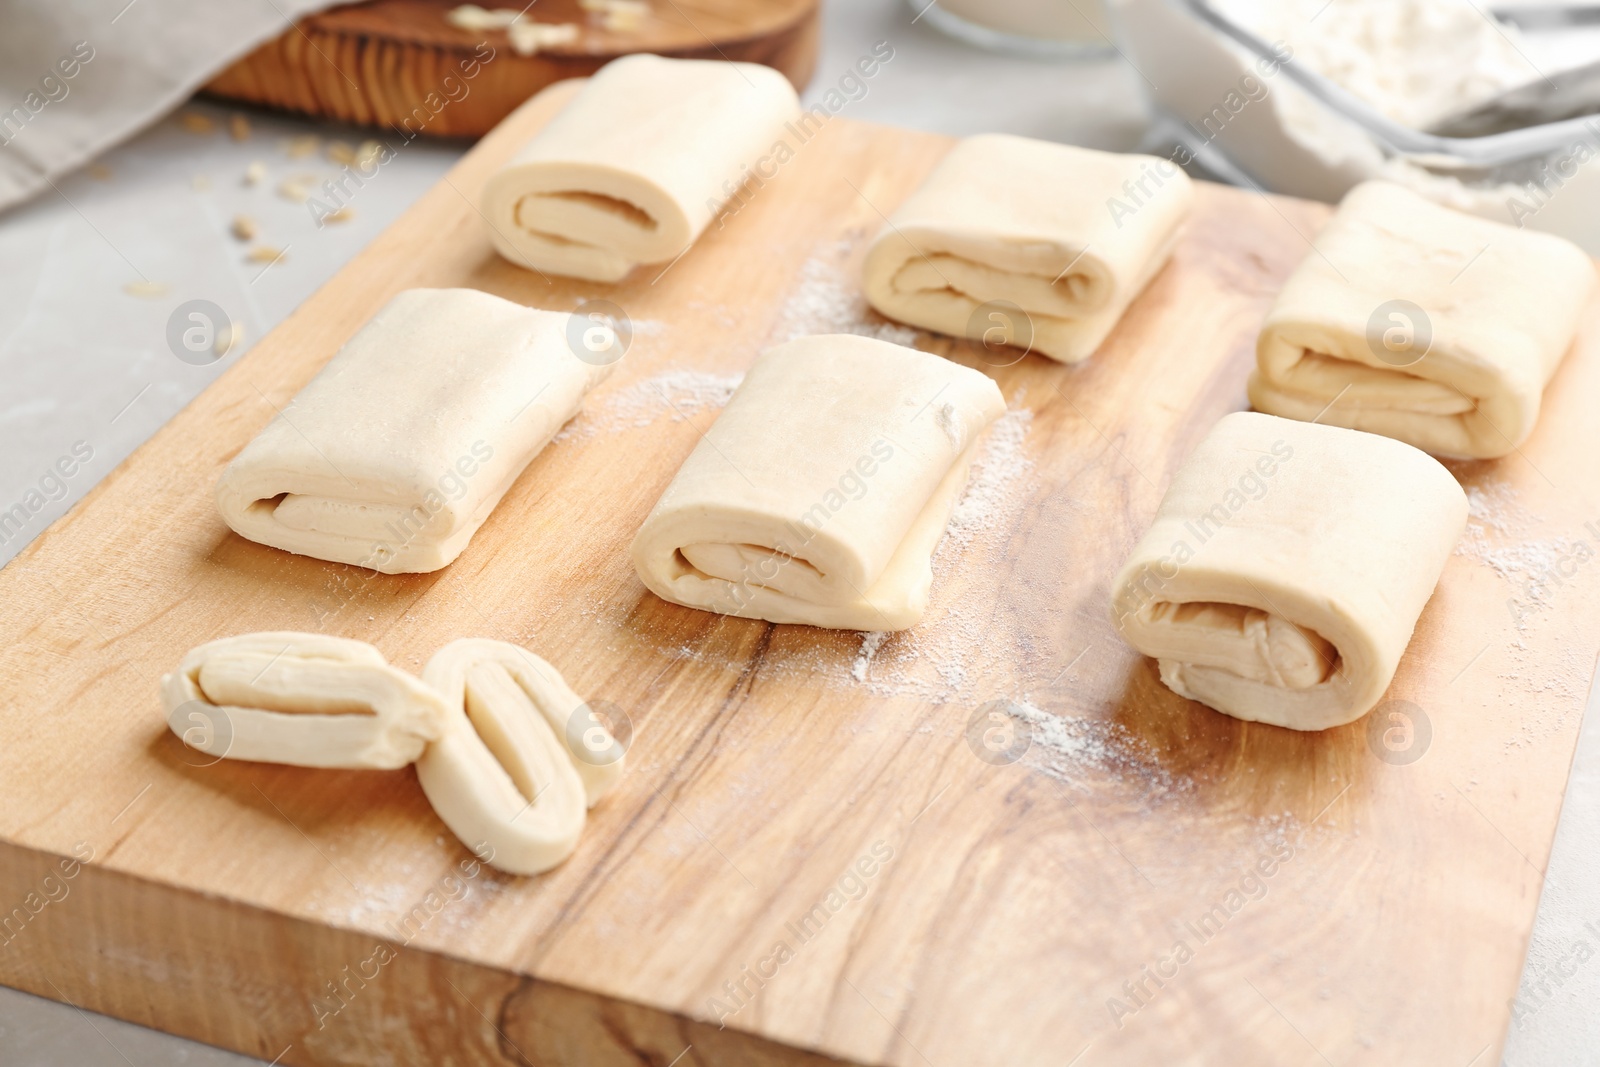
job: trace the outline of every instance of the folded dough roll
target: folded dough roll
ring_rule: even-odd
[[[663,600],[740,617],[844,629],[897,630],[913,626],[925,610],[932,581],[931,558],[963,487],[979,436],[1006,409],[997,385],[981,373],[927,353],[856,335],[825,335],[799,338],[764,352],[677,474],[639,531],[633,545],[634,565],[645,585]]]
[[[1491,458],[1509,454],[1529,436],[1538,418],[1542,390],[1571,345],[1595,285],[1595,265],[1580,248],[1554,235],[1516,228],[1454,211],[1394,184],[1370,181],[1351,190],[1277,298],[1257,342],[1258,365],[1249,382],[1250,402],[1262,412],[1381,433],[1446,457]]]
[[[445,728],[448,710],[440,695],[414,677],[388,664],[378,650],[365,642],[302,632],[261,632],[220,639],[194,648],[161,683],[162,701],[171,730],[190,746],[215,757],[313,767],[392,769],[410,765]]]
[[[1149,530],[1112,584],[1112,614],[1120,633],[1135,649],[1159,660],[1161,680],[1175,692],[1238,718],[1304,730],[1326,729],[1360,718],[1382,698],[1467,519],[1466,495],[1446,469],[1423,452],[1385,437],[1249,412],[1224,416],[1177,471]]]
[[[226,468],[217,487],[216,502],[227,525],[246,538],[295,553],[395,574],[438,570],[455,559],[519,475],[611,369],[574,356],[566,337],[568,314],[531,309],[476,290],[413,290],[401,292],[375,316]]]
[[[762,159],[769,159],[799,109],[796,93],[785,77],[770,67],[748,63],[671,59],[636,53],[613,61],[596,73],[562,111],[488,181],[482,204],[496,250],[512,262],[546,272],[605,282],[619,281],[637,264],[671,261],[689,247]]]
[[[865,262],[863,284],[869,303],[888,317],[945,334],[980,339],[1001,320],[973,314],[985,303],[1002,300],[1021,308],[1031,322],[1031,349],[1061,362],[1077,362],[1092,354],[1171,254],[1193,201],[1192,182],[1175,164],[1154,157],[1114,154],[1000,134],[984,134],[961,140],[894,215],[872,244]],[[1006,343],[1026,344],[1014,327]]]
[[[601,730],[583,702],[549,663],[516,645],[486,639],[462,639],[441,648],[424,668],[424,681],[438,691],[451,709],[444,733],[417,761],[418,779],[436,812],[458,838],[495,867],[519,874],[538,874],[564,861],[576,847],[590,808],[622,777],[623,758],[597,761],[584,746],[583,734]]]

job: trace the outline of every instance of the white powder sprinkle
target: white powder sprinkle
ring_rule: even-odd
[[[1530,537],[1549,528],[1547,523],[1522,505],[1514,488],[1501,480],[1475,483],[1470,473],[1456,469],[1469,499],[1468,525],[1454,553],[1493,571],[1506,585],[1505,630],[1488,642],[1479,657],[1461,669],[1472,671],[1461,683],[1494,665],[1498,682],[1511,684],[1540,698],[1541,715],[1518,718],[1513,735],[1504,742],[1508,749],[1540,743],[1564,726],[1572,715],[1580,714],[1593,661],[1577,648],[1551,648],[1566,638],[1560,629],[1544,625],[1558,616],[1550,610],[1565,598],[1580,595],[1573,585],[1576,569],[1598,566],[1595,547],[1579,528],[1570,530],[1567,536]],[[1529,642],[1529,635],[1542,627],[1539,653]],[[1557,652],[1560,660],[1552,662],[1551,653]]]
[[[744,378],[742,374],[721,376],[688,369],[673,369],[601,395],[555,436],[554,440],[586,439],[599,434],[610,434],[648,426],[664,416],[681,422],[704,409],[724,407]]]
[[[987,438],[973,464],[968,486],[952,512],[945,538],[947,544],[959,548],[968,546],[978,534],[992,530],[1010,519],[1016,508],[1022,486],[1018,480],[1034,466],[1026,453],[1024,442],[1033,418],[1032,410],[1017,408],[1007,412],[990,427]]]
[[[890,636],[888,632],[878,631],[863,633],[861,647],[851,671],[851,677],[857,682],[865,681],[873,658],[884,642]]]
[[[1075,784],[1093,774],[1115,773],[1140,784],[1149,800],[1177,791],[1191,784],[1186,779],[1178,781],[1160,764],[1152,749],[1118,723],[1047,712],[1024,700],[1006,701],[1006,711],[1030,726],[1030,746],[1022,761],[1062,781]]]
[[[1518,537],[1537,524],[1537,519],[1519,504],[1514,488],[1503,482],[1492,482],[1482,485],[1464,486],[1469,506],[1469,515],[1467,527],[1454,553],[1493,566],[1493,554],[1502,543]],[[1507,571],[1495,566],[1496,571],[1505,577]]]
[[[1575,563],[1588,559],[1592,550],[1581,536],[1530,538],[1524,535],[1542,525],[1542,521],[1519,504],[1515,490],[1503,481],[1465,487],[1470,510],[1467,527],[1454,552],[1490,568],[1510,585],[1519,629],[1525,629],[1531,617],[1546,609],[1566,587],[1562,575],[1571,576]]]
[[[822,246],[801,266],[798,284],[786,299],[774,337],[775,344],[814,334],[856,334],[913,348],[920,331],[890,322],[872,310],[861,293],[856,279],[839,264],[849,256],[853,242],[841,241]]]

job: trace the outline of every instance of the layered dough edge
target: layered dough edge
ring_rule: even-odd
[[[1161,680],[1173,691],[1241,719],[1305,730],[1321,730],[1360,718],[1382,698],[1467,519],[1466,496],[1450,473],[1420,450],[1380,436],[1249,412],[1224,416],[1176,473],[1152,524],[1112,583],[1113,623],[1130,646],[1159,661]]]

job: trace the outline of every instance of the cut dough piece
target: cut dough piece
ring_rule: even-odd
[[[912,349],[851,334],[802,337],[764,352],[665,491],[632,544],[635,567],[647,588],[673,603],[743,617],[844,629],[891,631],[914,626],[926,608],[932,580],[930,561],[965,481],[979,436],[1006,409],[997,385],[978,371]]]
[[[273,421],[244,448],[223,473],[215,496],[224,521],[245,538],[295,553],[390,573],[430,572],[456,559],[521,472],[581,406],[584,396],[611,368],[576,357],[567,340],[568,314],[529,308],[471,289],[402,291],[359,331]]]
[[[549,663],[516,645],[485,639],[462,639],[445,646],[429,660],[423,679],[438,691],[452,710],[443,736],[427,749],[417,764],[418,779],[436,812],[462,843],[497,868],[518,874],[540,874],[565,860],[577,846],[587,811],[622,777],[624,760],[620,747]]]
[[[1538,417],[1543,389],[1572,343],[1597,279],[1594,264],[1582,250],[1557,236],[1512,227],[1454,211],[1396,185],[1370,181],[1351,190],[1277,298],[1257,342],[1258,365],[1249,380],[1250,401],[1263,412],[1384,434],[1446,457],[1491,458],[1509,454],[1531,434]]]
[[[378,649],[359,641],[301,632],[261,632],[220,639],[194,648],[160,684],[169,727],[187,744],[214,757],[312,767],[395,769],[417,760],[427,742],[439,737],[447,720],[447,707],[437,693],[410,675],[388,664]]]
[[[592,77],[573,100],[487,183],[482,210],[497,251],[511,261],[540,271],[604,282],[620,281],[637,264],[668,262],[685,251],[744,182],[751,166],[769,158],[800,111],[795,91],[785,77],[770,67],[747,63],[669,59],[637,53],[611,62]]]
[[[1032,349],[1060,362],[1075,362],[1091,356],[1171,254],[1193,202],[1192,182],[1173,163],[1153,157],[1114,154],[1000,134],[985,134],[961,140],[893,216],[871,246],[865,262],[863,284],[868,301],[887,317],[942,333],[981,340],[999,328],[1005,342]],[[1002,309],[975,317],[980,305],[1005,301],[1027,313],[1024,326],[1010,321]]]
[[[1221,419],[1175,475],[1150,528],[1113,583],[1112,611],[1116,626],[1131,646],[1159,661],[1161,680],[1175,692],[1241,719],[1316,731],[1359,719],[1381,699],[1466,522],[1467,497],[1450,473],[1424,452],[1385,437],[1255,413],[1234,413]]]

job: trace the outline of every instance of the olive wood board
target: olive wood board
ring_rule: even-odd
[[[1587,498],[1600,445],[1600,324],[1593,320],[1549,387],[1538,432],[1506,460],[1454,465],[1479,514],[1417,627],[1382,718],[1310,735],[1236,720],[1174,696],[1110,628],[1107,589],[1178,465],[1221,414],[1241,409],[1259,321],[1330,209],[1205,183],[1177,252],[1093,359],[1074,367],[923,335],[917,344],[992,374],[1014,410],[973,480],[989,495],[985,519],[940,549],[929,617],[864,660],[862,635],[717,616],[661,602],[641,587],[627,555],[632,534],[718,409],[703,393],[652,389],[740,373],[768,343],[826,324],[885,325],[850,303],[866,242],[952,144],[945,137],[831,119],[680,260],[609,287],[538,276],[496,257],[474,203],[487,179],[574,91],[562,83],[521,107],[400,219],[0,573],[0,921],[0,982],[283,1064],[786,1065],[1484,1065],[1499,1061],[1600,638],[1600,566],[1571,562],[1600,512]],[[218,473],[375,311],[402,288],[467,285],[548,309],[604,297],[632,318],[632,348],[569,431],[536,459],[461,557],[433,575],[381,576],[268,549],[228,532],[211,502]],[[200,758],[166,729],[156,683],[193,645],[232,633],[291,628],[365,639],[412,671],[448,640],[477,635],[524,643],[632,724],[628,776],[594,811],[576,855],[549,875],[521,879],[478,868],[429,808],[413,773],[312,770]],[[1011,763],[979,743],[998,699],[1038,708]],[[1516,563],[1546,554],[1563,558],[1535,591],[1515,583]]]
[[[579,26],[578,38],[522,56],[511,47],[506,30],[466,30],[445,20],[457,0],[373,0],[311,14],[221,71],[204,88],[214,96],[355,124],[440,136],[482,136],[533,94],[558,81],[588,75],[618,56],[644,51],[668,56],[757,62],[776,68],[802,90],[814,72],[820,42],[820,0],[650,0],[650,11],[633,29],[610,29],[599,15],[583,10],[578,0],[544,0],[523,10],[528,21]],[[524,9],[520,3],[479,6]]]

